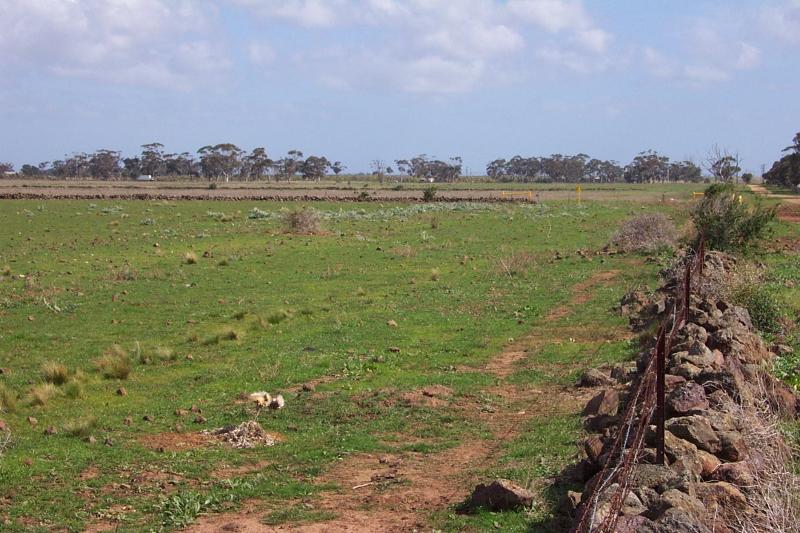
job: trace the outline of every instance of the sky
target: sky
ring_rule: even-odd
[[[777,159],[800,127],[800,0],[216,0],[0,0],[0,160],[20,165],[63,158],[68,153],[106,148],[137,155],[142,144],[161,141],[169,152],[194,152],[203,145],[231,142],[246,150],[263,146],[273,158],[294,149],[344,162],[351,171],[368,170],[371,160],[391,161],[423,154],[443,159],[461,155],[469,174],[484,174],[486,162],[502,157],[584,153],[625,163],[642,150],[654,149],[674,159],[702,162],[714,144],[740,154],[745,168],[757,172]]]

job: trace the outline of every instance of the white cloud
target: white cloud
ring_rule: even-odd
[[[379,80],[410,91],[425,92],[446,92],[467,91],[483,83],[509,78],[516,55],[528,46],[530,41],[546,39],[548,43],[538,43],[536,56],[544,63],[580,72],[594,71],[608,62],[604,58],[611,41],[611,35],[594,24],[580,1],[574,0],[346,0],[228,0],[234,4],[250,10],[269,20],[284,19],[306,27],[350,26],[380,32],[380,40],[351,46],[341,53],[325,54],[326,61],[319,60],[320,54],[301,54],[299,63],[323,78],[329,86],[351,86],[365,80]]]
[[[203,3],[183,0],[5,0],[0,5],[0,18],[4,25],[0,38],[0,65],[39,68],[61,76],[78,76],[107,81],[165,86],[188,86],[195,77],[226,67],[228,62],[208,36],[210,29],[208,8]]]
[[[788,0],[783,2],[768,4],[761,8],[758,18],[759,25],[764,32],[773,36],[789,44],[795,45],[800,44],[800,0]]]
[[[273,47],[267,43],[258,41],[252,41],[247,48],[249,57],[252,63],[261,67],[266,66],[274,62],[277,56],[277,54]]]

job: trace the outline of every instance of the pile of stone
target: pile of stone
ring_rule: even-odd
[[[265,431],[259,423],[253,420],[241,423],[237,426],[228,426],[203,432],[203,434],[215,437],[226,443],[234,448],[241,449],[245,449],[254,448],[260,446],[273,446],[277,441],[277,437]]]
[[[778,417],[797,417],[798,399],[793,391],[769,373],[775,354],[768,349],[754,328],[747,310],[716,298],[713,291],[699,291],[702,296],[692,296],[688,321],[679,331],[666,363],[666,382],[665,465],[656,464],[656,426],[649,427],[639,461],[633,468],[629,487],[617,523],[617,531],[702,532],[727,532],[741,517],[754,512],[750,500],[758,486],[763,449],[754,449],[746,426],[748,417],[764,406]],[[585,429],[592,434],[583,443],[585,458],[573,469],[577,478],[585,484],[584,491],[567,493],[566,509],[575,521],[589,505],[593,511],[593,524],[601,524],[611,511],[611,498],[620,485],[613,483],[599,491],[596,499],[591,497],[611,454],[613,444],[620,430],[620,416],[624,410],[626,397],[633,391],[649,361],[653,339],[645,338],[645,347],[635,363],[587,372],[578,385],[600,388],[584,409]],[[627,295],[620,307],[632,315],[632,325],[642,327],[669,316],[672,305],[671,295],[679,284],[673,275],[650,300],[641,293]],[[706,269],[713,276],[725,274],[736,263],[721,254],[713,253],[706,258]]]

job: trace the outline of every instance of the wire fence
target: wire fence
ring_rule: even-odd
[[[615,530],[621,509],[630,489],[631,477],[635,465],[641,461],[647,428],[655,418],[656,428],[656,464],[664,464],[665,384],[665,374],[666,358],[671,354],[672,346],[679,331],[688,320],[692,294],[693,278],[700,282],[705,256],[705,239],[702,235],[699,243],[687,257],[683,269],[682,282],[673,287],[672,305],[668,306],[666,314],[659,328],[656,342],[647,365],[630,395],[620,423],[619,430],[600,472],[594,479],[593,485],[587,487],[589,494],[579,509],[579,514],[571,533],[611,533]],[[611,487],[615,487],[609,497],[604,497]]]

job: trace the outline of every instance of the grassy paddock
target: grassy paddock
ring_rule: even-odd
[[[463,410],[408,405],[395,401],[402,393],[435,384],[451,388],[455,402],[497,385],[545,386],[571,383],[582,367],[629,358],[634,350],[627,341],[613,338],[626,322],[609,310],[624,292],[637,285],[653,284],[659,264],[637,256],[580,256],[578,249],[599,250],[622,221],[643,211],[638,203],[548,203],[544,205],[316,203],[322,229],[315,234],[293,234],[284,224],[285,212],[303,205],[255,202],[1,201],[0,210],[0,368],[4,399],[1,417],[11,429],[12,443],[0,451],[0,517],[7,531],[46,530],[62,526],[75,532],[90,524],[112,520],[122,531],[181,526],[200,511],[222,511],[254,497],[273,502],[265,522],[330,519],[330,513],[294,507],[295,501],[313,501],[329,488],[316,480],[334,462],[361,452],[437,451],[490,434],[484,420]],[[446,509],[427,518],[444,529],[481,529],[498,521],[509,531],[544,526],[554,507],[544,481],[574,455],[580,420],[577,412],[538,415],[476,475],[503,475],[542,490],[542,506],[524,512],[463,518]],[[283,441],[267,450],[235,450],[219,446],[171,446],[201,430],[239,423],[255,416],[237,397],[258,389],[286,395],[286,409],[260,413],[259,422]],[[546,338],[501,381],[483,366],[509,342],[533,329]],[[574,286],[607,269],[620,274],[574,305]],[[683,223],[682,203],[657,207]],[[317,384],[314,394],[294,393],[309,381]],[[568,305],[569,313],[554,320],[552,310]],[[261,464],[237,474],[235,466]],[[183,413],[194,405],[203,415]],[[278,512],[282,503],[298,512]]]

